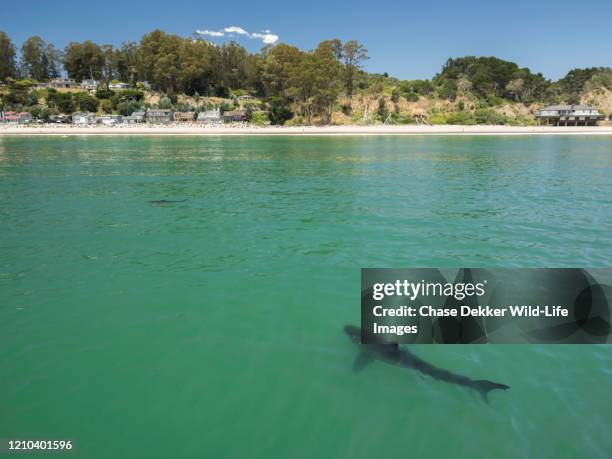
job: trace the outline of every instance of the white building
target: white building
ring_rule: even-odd
[[[75,125],[88,125],[96,123],[96,117],[95,113],[84,112],[80,112],[72,115],[72,123]]]
[[[537,116],[540,120],[540,124],[559,126],[564,126],[595,125],[603,116],[595,107],[588,105],[553,105],[542,108]]]
[[[81,87],[88,90],[93,91],[97,90],[99,83],[97,80],[91,79],[86,79],[81,81]]]
[[[121,82],[116,82],[114,83],[110,83],[109,85],[109,89],[114,91],[118,91],[130,89],[133,87],[127,83]]]
[[[216,123],[220,123],[221,120],[221,116],[219,108],[203,112],[200,112],[197,117],[197,122],[213,124]]]
[[[123,117],[120,115],[105,115],[100,118],[100,123],[106,126],[114,126],[123,122]]]

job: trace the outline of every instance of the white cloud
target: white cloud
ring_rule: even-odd
[[[213,37],[223,37],[227,33],[230,37],[234,34],[245,36],[251,39],[256,39],[260,40],[265,44],[274,44],[279,41],[279,36],[275,34],[272,34],[270,30],[264,30],[264,33],[251,33],[247,31],[241,27],[237,26],[228,26],[221,30],[216,31],[206,30],[197,30],[195,33],[199,35],[203,35]]]
[[[251,38],[254,38],[261,39],[264,44],[272,44],[276,43],[279,39],[279,36],[274,34],[266,33],[264,34],[255,33],[251,34]]]
[[[197,30],[195,33],[200,35],[204,35],[214,37],[220,37],[224,36],[224,32],[218,31],[201,30]]]
[[[234,33],[247,36],[251,36],[250,35],[247,31],[240,27],[236,26],[231,26],[223,28],[225,29],[223,30],[228,33]]]

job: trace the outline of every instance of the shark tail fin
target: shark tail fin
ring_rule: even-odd
[[[506,390],[510,388],[510,387],[504,384],[501,384],[486,380],[474,380],[474,386],[479,392],[485,401],[488,402],[488,393],[495,389],[499,389]]]

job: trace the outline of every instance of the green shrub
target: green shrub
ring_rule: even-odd
[[[252,117],[251,118],[250,123],[257,126],[263,126],[269,123],[268,117],[265,112],[259,111],[257,111],[252,113]]]
[[[490,109],[479,109],[474,112],[474,118],[477,124],[500,125],[507,124],[507,117],[500,113],[494,110]]]
[[[447,117],[448,119],[447,114],[441,113],[437,114],[435,114],[430,117],[429,118],[429,123],[433,125],[444,124],[448,124]]]
[[[456,112],[450,113],[447,119],[447,124],[462,125],[472,125],[476,124],[475,118],[471,112],[460,111],[462,112]]]
[[[96,98],[101,99],[111,99],[115,94],[115,92],[111,90],[107,89],[98,89],[96,92]]]
[[[112,106],[113,106],[112,102],[108,99],[102,99],[100,102],[100,107],[103,112],[107,113],[107,114],[112,112]]]
[[[128,102],[123,102],[117,105],[117,110],[118,114],[125,116],[131,115],[132,113],[141,109],[141,107],[139,103],[134,101],[126,101]]]
[[[92,96],[85,92],[73,93],[74,101],[79,110],[89,112],[96,112],[98,108],[99,102],[97,98]]]
[[[413,116],[405,115],[398,113],[393,113],[391,116],[391,120],[396,124],[414,124],[415,122],[414,118]]]

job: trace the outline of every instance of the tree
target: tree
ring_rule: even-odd
[[[468,77],[464,75],[462,75],[458,78],[457,83],[457,90],[464,95],[472,89],[472,84]]]
[[[20,67],[23,76],[39,81],[47,81],[49,78],[49,66],[47,58],[47,45],[41,37],[37,36],[31,36],[23,44],[21,48],[21,58]]]
[[[290,108],[289,104],[285,98],[278,96],[273,96],[268,99],[269,109],[269,119],[273,125],[283,125],[285,122],[293,117],[293,113]]]
[[[346,95],[352,97],[354,89],[354,83],[356,74],[361,68],[362,62],[368,58],[367,50],[355,40],[352,40],[345,43],[341,48],[340,57],[344,66]]]
[[[96,112],[98,108],[99,101],[96,97],[92,96],[85,92],[73,93],[73,98],[75,103],[78,107],[79,110],[87,112]]]
[[[295,47],[281,43],[276,46],[265,55],[261,75],[264,90],[266,96],[274,96],[287,97],[291,78],[294,73],[296,67],[300,65],[304,53]]]
[[[61,51],[56,49],[53,44],[47,43],[44,53],[47,64],[47,74],[48,78],[56,78],[60,77],[62,67],[63,55]]]
[[[75,104],[71,94],[69,93],[63,93],[52,90],[49,90],[47,97],[47,104],[51,107],[57,109],[59,112],[69,114],[73,113],[75,109]]]
[[[160,30],[156,30],[143,36],[136,54],[136,58],[138,65],[138,73],[140,77],[149,82],[153,89],[166,92],[176,92],[179,88],[180,84],[181,56],[181,48],[183,39],[176,35],[169,35]]]
[[[384,96],[379,98],[378,103],[377,114],[378,116],[381,121],[385,121],[389,113]]]
[[[108,114],[112,112],[112,103],[110,100],[106,99],[102,99],[100,102],[100,107],[103,112]]]
[[[321,42],[314,52],[315,78],[315,103],[319,114],[325,124],[330,124],[332,120],[333,109],[336,103],[342,87],[341,78],[341,66],[337,58],[337,52],[333,41],[331,42]]]
[[[90,78],[101,79],[105,76],[106,58],[104,51],[100,46],[88,40],[82,43],[72,42],[67,45],[64,52],[64,66],[70,78],[80,81]]]
[[[0,81],[5,81],[9,78],[14,78],[16,75],[16,69],[15,60],[16,48],[5,32],[0,31]]]
[[[330,123],[333,109],[338,97],[341,86],[340,79],[340,65],[334,55],[334,49],[329,42],[322,42],[315,51],[302,54],[298,65],[293,66],[288,82],[287,94],[294,98],[306,120],[306,124],[312,124],[313,117],[317,112],[325,123]]]

